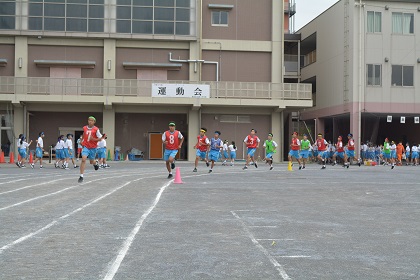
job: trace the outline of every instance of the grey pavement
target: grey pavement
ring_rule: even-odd
[[[363,167],[353,166],[349,169],[328,166],[324,171],[316,164],[311,164],[304,170],[287,171],[287,164],[278,164],[271,172],[265,164],[242,171],[240,162],[235,167],[216,165],[211,175],[201,162],[197,173],[192,173],[193,163],[178,161],[184,184],[171,184],[162,161],[144,161],[139,162],[110,162],[111,169],[94,171],[89,165],[84,184],[77,184],[78,170],[58,170],[49,165],[42,169],[20,169],[8,164],[0,164],[0,279],[420,279],[420,182],[418,178],[419,167]]]

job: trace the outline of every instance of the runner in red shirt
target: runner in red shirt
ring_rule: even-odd
[[[207,167],[209,167],[209,163],[207,157],[207,152],[209,148],[210,144],[210,142],[208,138],[205,134],[208,130],[205,128],[200,128],[200,133],[197,137],[197,144],[193,147],[197,150],[196,154],[195,167],[193,171],[193,172],[197,172],[197,168],[199,159],[205,160],[206,162]]]
[[[177,154],[179,149],[181,149],[184,139],[184,138],[180,131],[176,130],[175,127],[176,126],[174,122],[170,122],[169,125],[169,130],[166,131],[162,136],[162,141],[165,146],[164,159],[166,162],[166,167],[169,173],[168,178],[169,179],[173,177],[172,171],[175,167],[175,158]]]
[[[349,168],[350,162],[351,158],[352,159],[357,162],[357,163],[360,168],[361,164],[361,158],[357,159],[355,153],[355,143],[353,137],[354,136],[350,133],[348,136],[347,153],[346,151],[344,162],[345,160],[345,167]]]
[[[316,144],[318,148],[318,158],[321,162],[322,160],[322,168],[320,169],[326,169],[326,160],[328,157],[328,153],[327,148],[328,142],[324,139],[322,133],[318,134],[318,137],[316,141]]]
[[[303,169],[302,168],[302,165],[301,165],[299,153],[301,144],[300,140],[298,138],[298,132],[294,132],[292,135],[292,137],[289,154],[288,155],[288,159],[292,166],[293,166],[293,159],[294,157],[297,161],[299,165],[299,170]]]
[[[337,143],[335,144],[336,148],[336,151],[333,156],[333,166],[337,164],[336,160],[337,156],[344,160],[345,157],[344,152],[344,146],[342,140],[342,136],[339,136],[338,139]]]

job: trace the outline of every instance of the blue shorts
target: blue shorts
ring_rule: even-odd
[[[333,154],[337,157],[341,157],[340,158],[344,159],[344,152],[336,152]]]
[[[56,151],[56,159],[63,159],[63,150],[61,149],[56,149],[55,153]]]
[[[97,150],[97,154],[99,159],[105,159],[106,157],[106,148],[98,148]]]
[[[236,159],[236,152],[235,151],[231,151],[230,154],[230,158],[232,159]]]
[[[69,159],[73,159],[74,157],[74,150],[73,149],[69,149],[68,152],[68,157]]]
[[[209,153],[209,160],[212,161],[216,161],[218,160],[220,155],[220,151],[218,150],[210,150]]]
[[[355,157],[355,153],[354,150],[347,150],[346,153],[347,157],[354,158]]]
[[[169,150],[165,149],[164,156],[164,160],[166,161],[170,160],[168,159],[171,158],[175,159],[176,156],[178,152],[178,150]]]
[[[97,148],[92,148],[90,149],[86,147],[85,146],[82,150],[82,157],[85,156],[87,156],[89,160],[94,160],[96,157],[97,152]]]
[[[247,153],[250,157],[253,157],[256,151],[256,148],[248,148]]]
[[[229,158],[228,152],[226,151],[224,151],[223,154],[225,159]]]
[[[292,157],[294,157],[298,159],[299,157],[299,151],[297,150],[290,150],[288,155]]]
[[[410,152],[406,152],[406,157],[407,159],[410,158]]]
[[[314,158],[315,157],[319,156],[318,155],[318,151],[313,151]]]
[[[62,151],[63,155],[63,159],[69,158],[69,153],[68,148],[64,148]]]
[[[309,150],[301,150],[300,155],[301,158],[307,159],[309,156]]]
[[[36,152],[35,154],[36,158],[41,158],[43,157],[43,153],[42,148],[38,147],[36,148]]]
[[[274,158],[273,157],[273,154],[275,153],[270,153],[266,154],[265,158],[270,159]]]
[[[206,151],[201,151],[198,149],[197,148],[196,155],[198,157],[204,159],[206,158]]]
[[[326,159],[328,157],[329,153],[328,151],[318,151],[318,156],[324,159]]]
[[[418,159],[419,157],[419,153],[414,151],[413,153],[412,151],[412,157],[411,155],[412,159]]]
[[[391,158],[395,159],[396,157],[397,159],[396,153],[395,149],[394,151],[393,149],[391,152]]]
[[[383,153],[383,157],[387,159],[390,159],[391,157],[391,153]]]
[[[22,159],[27,157],[27,153],[26,149],[19,149],[19,151],[18,151],[20,156],[21,156]]]

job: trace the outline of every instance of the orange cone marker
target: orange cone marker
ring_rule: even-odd
[[[30,153],[29,162],[31,165],[33,162],[33,155],[34,154]]]
[[[5,160],[4,156],[4,152],[1,152],[0,155],[0,163],[6,163]]]
[[[175,179],[174,180],[174,184],[183,184],[181,177],[180,170],[178,166],[176,169]]]
[[[15,163],[14,158],[14,153],[12,152],[10,152],[10,159],[9,163],[11,164]]]

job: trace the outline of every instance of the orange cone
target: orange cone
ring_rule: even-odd
[[[30,151],[29,163],[32,164],[33,162],[33,155]]]
[[[178,166],[176,169],[175,179],[174,180],[174,184],[183,184],[181,177],[180,170]]]
[[[12,152],[10,152],[9,157],[10,155],[10,159],[9,163],[11,164],[15,163],[14,158],[14,153]]]
[[[5,163],[4,152],[1,152],[0,155],[0,163]]]

